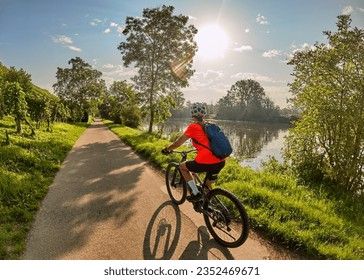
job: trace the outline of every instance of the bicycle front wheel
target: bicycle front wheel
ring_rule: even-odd
[[[216,188],[210,191],[207,196],[208,200],[204,206],[204,220],[209,231],[217,242],[226,247],[234,248],[243,244],[247,239],[249,232],[249,222],[247,213],[241,202],[239,200],[235,195],[223,189]]]
[[[185,201],[187,193],[187,189],[185,181],[182,176],[181,172],[177,163],[171,163],[167,166],[166,175],[166,185],[168,193],[171,199],[174,203],[178,205],[183,203]]]

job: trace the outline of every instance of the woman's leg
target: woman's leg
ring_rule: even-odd
[[[188,182],[194,179],[193,178],[193,177],[191,173],[187,168],[186,166],[186,162],[182,162],[180,165],[180,169],[183,177],[184,177],[185,181]]]
[[[197,187],[194,179],[191,173],[187,167],[186,164],[186,162],[182,162],[180,165],[180,168],[182,175],[187,183],[187,184],[191,190],[193,195],[197,195],[199,192],[198,188]]]

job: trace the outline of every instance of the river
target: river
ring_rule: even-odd
[[[290,125],[269,123],[246,122],[240,121],[230,121],[214,120],[213,122],[219,125],[229,139],[233,147],[233,156],[239,159],[242,166],[246,166],[256,170],[262,169],[262,161],[268,161],[270,157],[273,157],[282,163],[283,160],[281,152],[284,145],[284,139],[287,134],[290,127]],[[187,119],[172,119],[162,125],[154,128],[160,130],[162,127],[162,135],[168,138],[172,134],[176,132],[183,132],[191,121]]]

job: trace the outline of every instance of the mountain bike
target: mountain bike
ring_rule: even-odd
[[[247,239],[249,232],[249,224],[247,212],[238,198],[230,192],[221,188],[215,188],[211,189],[206,185],[207,177],[206,175],[203,181],[197,173],[192,173],[198,187],[204,198],[198,202],[192,202],[195,211],[203,214],[205,223],[209,231],[215,240],[223,246],[232,248],[241,246]],[[188,154],[197,150],[190,150],[186,151],[172,151],[181,155],[181,162],[170,162],[167,167],[166,172],[166,185],[168,193],[171,199],[175,204],[179,205],[185,202],[188,193],[190,192],[179,168],[180,163],[186,160]]]

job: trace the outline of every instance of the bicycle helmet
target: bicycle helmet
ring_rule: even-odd
[[[193,116],[200,116],[202,117],[206,115],[207,111],[207,110],[206,106],[202,103],[193,103],[190,108],[191,114]]]

